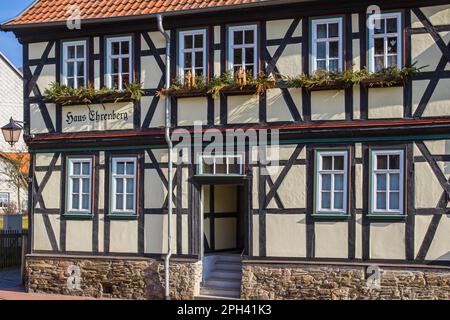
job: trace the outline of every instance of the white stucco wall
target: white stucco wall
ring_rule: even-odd
[[[19,70],[0,52],[0,127],[6,125],[9,121],[11,117],[15,120],[19,121],[23,121],[23,89],[22,76]],[[11,188],[9,177],[2,173],[5,165],[0,160],[0,193],[8,193],[10,201],[17,203],[18,202],[17,191],[15,188]],[[1,134],[0,141],[0,152],[5,153],[9,153],[22,152],[26,151],[26,146],[23,140],[23,136],[21,136],[20,141],[13,148],[6,142]],[[26,193],[24,189],[21,193],[21,200],[22,206],[26,205]]]

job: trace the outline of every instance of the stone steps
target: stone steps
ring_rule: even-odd
[[[240,298],[240,291],[242,276],[242,266],[241,257],[238,255],[218,255],[215,262],[207,276],[203,285],[200,291],[200,297],[214,297],[214,299],[227,299],[231,298],[238,299]]]

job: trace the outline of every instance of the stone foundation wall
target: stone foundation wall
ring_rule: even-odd
[[[249,264],[243,264],[243,274],[241,290],[241,299],[325,299],[338,300],[361,299],[450,299],[450,270],[409,268],[405,269],[382,268],[379,288],[370,288],[367,283],[366,266],[354,266],[348,267],[340,266],[304,265],[274,264]]]
[[[27,256],[26,267],[26,281],[29,292],[83,296],[99,298],[141,299],[164,299],[164,262],[151,259],[103,258],[72,258],[48,256]],[[198,293],[201,276],[201,262],[176,260],[172,260],[170,268],[171,299],[192,299]],[[78,270],[80,274],[78,290],[76,283]],[[71,282],[68,286],[68,278]]]

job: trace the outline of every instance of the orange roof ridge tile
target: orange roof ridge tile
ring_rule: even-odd
[[[17,17],[5,23],[4,26],[8,26],[49,23],[52,22],[61,22],[67,19],[70,6],[75,5],[79,7],[81,14],[81,19],[104,19],[121,16],[147,15],[159,13],[200,9],[207,8],[222,7],[251,4],[261,2],[276,1],[274,0],[38,0]]]

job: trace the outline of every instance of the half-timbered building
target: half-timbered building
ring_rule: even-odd
[[[450,188],[450,3],[438,0],[354,1],[299,0],[185,1],[122,0],[110,1],[81,1],[39,0],[15,18],[3,24],[1,29],[14,32],[23,46],[25,135],[31,155],[29,198],[31,229],[30,252],[27,257],[27,275],[29,291],[140,299],[164,298],[164,259],[168,260],[168,237],[172,235],[169,275],[171,298],[191,299],[200,295],[233,296],[248,299],[322,298],[333,299],[378,298],[450,298],[450,214],[448,209]],[[204,156],[205,143],[195,144],[194,134],[214,129],[225,137],[231,129],[278,130],[278,143],[258,144],[244,143],[243,152],[227,152]],[[183,83],[192,78],[208,83],[231,70],[232,76],[242,71],[258,80],[261,74],[273,79],[273,85],[257,90],[244,86],[215,94],[202,90],[171,90],[166,78]],[[52,100],[44,93],[56,83],[72,88],[85,87],[127,89],[130,83],[142,83],[142,93],[138,99],[71,101]],[[372,74],[391,68],[404,69],[418,67],[399,81],[356,81],[348,85],[291,85],[301,74],[310,78],[320,70],[333,74],[363,71]],[[178,128],[192,135],[192,145],[174,149],[172,170],[164,130],[167,119],[171,133]],[[277,163],[264,161],[275,152],[279,155]],[[195,121],[203,124],[201,130],[194,130]],[[180,158],[202,161],[176,161]]]

